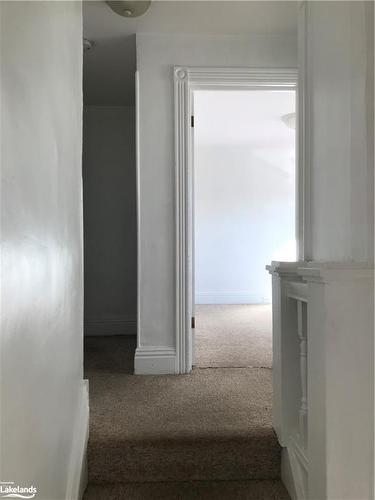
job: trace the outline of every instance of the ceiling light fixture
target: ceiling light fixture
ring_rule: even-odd
[[[124,17],[128,17],[132,18],[141,16],[147,11],[151,3],[151,0],[146,1],[146,0],[121,1],[112,1],[108,0],[106,2],[113,11],[118,14]]]

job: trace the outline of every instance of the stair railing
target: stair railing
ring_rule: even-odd
[[[308,380],[307,365],[308,361],[307,356],[308,341],[307,322],[308,305],[307,284],[298,282],[289,282],[287,292],[289,299],[295,302],[296,312],[296,334],[299,344],[299,358],[300,380],[300,400],[298,420],[299,425],[295,435],[297,442],[306,455],[307,449],[307,429],[308,407]]]
[[[308,335],[307,327],[308,301],[308,286],[302,279],[298,272],[301,263],[274,262],[267,268],[272,277],[273,315],[273,424],[280,443],[288,452],[288,458],[293,475],[299,478],[293,482],[300,488],[296,495],[298,500],[307,498],[308,469]]]

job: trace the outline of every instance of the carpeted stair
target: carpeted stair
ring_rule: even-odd
[[[280,480],[250,480],[248,481],[205,481],[183,482],[146,483],[110,484],[90,484],[87,489],[84,500],[177,500],[285,500],[290,500],[288,495]]]
[[[190,375],[172,376],[133,376],[130,361],[134,351],[133,340],[125,337],[86,338],[86,375],[90,381],[90,434],[88,452],[89,485],[85,494],[85,500],[96,500],[198,499],[226,499],[283,500],[289,498],[280,480],[280,448],[271,424],[272,372],[267,368],[225,368],[195,369]]]

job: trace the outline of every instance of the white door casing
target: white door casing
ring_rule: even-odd
[[[187,373],[191,371],[193,348],[192,342],[191,319],[193,312],[193,195],[193,139],[191,123],[194,90],[298,90],[298,69],[242,68],[188,67],[176,66],[174,70],[175,134],[175,189],[176,259],[175,263],[176,275],[176,373]],[[298,160],[296,171],[297,175],[296,184],[296,205],[297,209],[296,234],[298,245],[298,258],[303,260],[305,255],[304,243],[305,231],[305,221],[308,215],[304,204],[305,180],[302,162]],[[299,151],[303,145],[299,132],[297,119],[297,138],[296,143]],[[300,100],[297,95],[297,107]]]

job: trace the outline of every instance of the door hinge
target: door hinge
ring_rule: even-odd
[[[195,329],[195,317],[192,317],[191,320],[191,328],[194,329]]]
[[[194,115],[192,115],[191,118],[191,127],[194,127]]]

